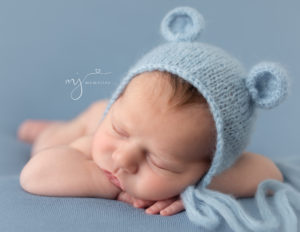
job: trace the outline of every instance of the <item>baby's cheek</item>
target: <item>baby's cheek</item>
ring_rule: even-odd
[[[111,138],[108,136],[104,134],[99,135],[99,134],[94,137],[94,139],[92,151],[93,154],[92,155],[95,161],[98,157],[98,159],[104,154],[108,155],[112,154],[115,148],[114,142],[113,138]]]
[[[138,197],[147,200],[161,200],[170,198],[179,194],[181,189],[178,180],[172,180],[169,178],[164,178],[160,176],[151,175],[153,176],[148,176],[144,179],[140,179],[138,184],[136,185],[137,189],[137,194],[140,196]]]

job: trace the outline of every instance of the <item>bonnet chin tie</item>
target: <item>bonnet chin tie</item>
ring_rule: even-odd
[[[261,62],[253,66],[248,74],[240,62],[235,58],[222,49],[212,45],[196,41],[204,30],[205,22],[201,14],[195,9],[188,7],[179,7],[168,12],[161,22],[160,32],[167,42],[155,47],[150,51],[142,56],[129,70],[111,97],[100,122],[104,119],[110,108],[126,87],[129,82],[138,74],[155,70],[164,71],[175,74],[195,87],[207,101],[216,129],[216,147],[209,170],[196,185],[187,187],[181,195],[188,218],[194,223],[211,230],[215,229],[224,219],[235,232],[252,231],[273,231],[281,226],[288,232],[297,232],[297,218],[291,204],[298,209],[300,208],[300,194],[289,185],[273,180],[267,180],[259,184],[255,198],[261,219],[257,219],[246,213],[237,200],[229,195],[207,189],[212,177],[231,167],[242,153],[248,144],[256,115],[256,108],[270,109],[279,105],[286,97],[289,89],[288,74],[280,64],[272,62]],[[266,192],[272,189],[274,196],[267,199]]]
[[[195,186],[190,186],[181,194],[186,210],[188,218],[195,224],[203,227],[209,230],[214,230],[225,220],[226,222],[233,231],[245,231],[268,232],[277,231],[280,227],[282,231],[297,232],[298,226],[297,217],[292,207],[291,202],[297,210],[300,210],[300,193],[287,184],[274,180],[267,180],[259,184],[255,197],[256,203],[261,219],[258,219],[246,213],[245,210],[237,200],[231,196],[226,194],[204,188],[203,189],[195,188]],[[273,193],[273,197],[267,200],[266,195],[270,189]],[[273,207],[267,201],[274,202]]]

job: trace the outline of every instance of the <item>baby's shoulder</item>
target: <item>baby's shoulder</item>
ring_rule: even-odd
[[[93,134],[98,126],[105,109],[108,103],[108,100],[105,99],[103,100],[96,101],[89,105],[89,107],[80,114],[76,119],[80,123],[81,123],[85,126],[86,130],[85,131],[85,135]]]
[[[93,135],[85,135],[80,137],[69,144],[70,147],[80,151],[82,153],[90,159],[92,159],[91,152],[92,147]]]

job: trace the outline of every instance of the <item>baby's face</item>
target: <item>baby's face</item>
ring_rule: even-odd
[[[124,93],[113,105],[95,133],[92,151],[93,158],[100,168],[108,171],[118,178],[123,190],[137,198],[147,200],[163,200],[180,194],[188,185],[195,184],[209,168],[210,162],[206,154],[212,135],[211,128],[214,124],[207,108],[191,106],[179,109],[169,109],[167,101],[171,89],[161,77],[152,72],[148,72],[139,75],[130,82]]]

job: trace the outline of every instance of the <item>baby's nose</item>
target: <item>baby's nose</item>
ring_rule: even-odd
[[[139,165],[140,164],[143,153],[141,150],[135,147],[132,146],[128,147],[130,146],[124,147],[123,145],[122,149],[119,149],[117,150],[112,154],[112,158],[114,163],[115,170],[121,169],[131,174],[135,174],[138,171]]]

